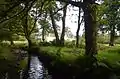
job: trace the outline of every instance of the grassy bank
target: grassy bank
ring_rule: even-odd
[[[3,45],[5,46],[0,46],[0,79],[5,79],[6,74],[8,74],[9,79],[19,79],[20,75],[20,71],[26,67],[27,59],[25,58],[26,59],[22,59],[18,58],[20,57],[20,54],[15,54],[15,53],[12,48],[13,47],[11,47],[7,45]]]
[[[84,55],[84,51],[86,50],[77,48],[72,48],[62,47],[64,48],[51,46],[47,46],[45,47],[44,47],[39,48],[43,51],[48,52],[48,54],[53,55],[57,55],[63,57],[63,59],[69,60],[68,59],[74,60],[80,56],[83,56]],[[104,60],[105,60],[112,64],[113,66],[116,62],[117,64],[120,60],[120,46],[116,45],[118,46],[111,47],[106,45],[102,46],[99,46],[98,51],[97,59],[101,61]]]
[[[85,51],[84,49],[74,48],[69,48],[63,47],[65,48],[57,47],[48,46],[46,47],[41,47],[40,49],[46,54],[43,54],[52,58],[50,59],[53,59],[50,64],[52,63],[52,69],[51,67],[52,72],[57,73],[59,73],[54,75],[58,75],[59,74],[59,76],[64,75],[64,78],[67,74],[69,76],[71,73],[71,76],[75,76],[74,75],[79,78],[82,78],[77,76],[79,75],[80,76],[85,76],[90,75],[87,77],[93,76],[89,79],[93,78],[91,79],[105,79],[109,77],[111,73],[117,74],[118,77],[120,74],[119,72],[120,68],[120,49],[119,49],[120,47],[117,45],[113,47],[111,47],[107,45],[99,45],[98,52],[97,56],[96,57],[98,61],[97,60],[97,65],[93,64],[92,66],[91,62],[94,62],[94,59],[88,58],[84,56],[84,51]],[[84,74],[88,74],[87,75],[83,75]],[[89,69],[93,68],[92,69],[92,70]],[[88,71],[85,70],[88,69]],[[66,77],[67,79],[69,78],[67,77]],[[81,75],[79,74],[83,74]]]
[[[111,74],[111,68],[112,70],[112,71],[118,75],[120,75],[118,72],[119,72],[120,66],[120,47],[118,45],[113,47],[112,47],[105,45],[99,45],[98,49],[98,53],[97,58],[99,67],[97,69],[96,66],[91,65],[90,63],[93,62],[93,59],[85,57],[84,54],[84,52],[85,50],[81,48],[73,48],[61,47],[49,46],[39,47],[40,49],[40,59],[42,60],[45,67],[48,68],[50,74],[53,75],[55,76],[53,77],[58,77],[58,76],[63,79],[65,78],[67,79],[71,79],[72,77],[76,77],[76,79],[82,76],[90,75],[87,77],[92,76],[96,76],[92,79],[104,79],[104,75],[105,73],[107,77],[109,73],[110,72]],[[20,70],[25,68],[27,63],[27,58],[24,59],[19,61],[18,63],[17,58],[17,57],[11,50],[13,49],[8,46],[4,47],[1,46],[0,49],[1,50],[0,55],[0,74],[1,72],[0,77],[1,77],[6,73],[4,72],[14,73],[10,75],[12,75],[12,78],[15,73],[16,75],[15,79],[20,75],[18,74]],[[92,67],[92,71],[90,70]],[[13,77],[12,79],[14,79]],[[110,71],[109,70],[110,68]],[[90,71],[92,72],[89,72]],[[102,77],[99,77],[100,76]]]

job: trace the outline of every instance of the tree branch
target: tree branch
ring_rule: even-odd
[[[84,20],[83,16],[82,19],[79,24],[81,27],[81,25]]]
[[[44,6],[45,2],[42,2],[41,9],[40,10],[40,14],[37,16],[35,17],[34,25],[33,26],[29,33],[30,36],[32,32],[36,26],[36,23],[39,18],[37,17],[40,17],[42,13],[41,14],[42,10],[43,6]],[[36,15],[37,15],[37,11],[36,10]]]
[[[77,2],[70,0],[55,0],[57,1],[64,2],[68,4],[70,4],[77,7],[81,7],[82,8],[83,7],[83,3],[81,1]]]
[[[57,12],[65,8],[66,7],[68,6],[66,5],[64,6],[61,8],[60,8],[55,12],[52,14],[55,15],[57,13],[59,13]]]
[[[32,32],[36,26],[36,23],[38,19],[36,18],[34,22],[34,24],[32,28],[29,33],[30,36]]]
[[[16,4],[12,6],[7,10],[2,12],[1,15],[5,15],[0,18],[2,18],[6,16],[5,14],[7,14],[9,12],[21,3],[20,1],[13,4]],[[8,5],[10,5],[9,3]]]
[[[5,21],[9,20],[17,16],[22,13],[25,9],[24,7],[24,9],[12,16],[13,17],[6,18],[1,21],[0,22],[1,23]]]
[[[12,16],[8,18],[6,18],[1,21],[0,22],[0,23],[4,23],[3,22],[11,19],[19,15],[26,10],[26,6],[24,9]],[[33,5],[36,0],[33,0],[29,7],[28,6],[27,11],[29,11]]]

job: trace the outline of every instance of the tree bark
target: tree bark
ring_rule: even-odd
[[[86,52],[85,50],[85,55],[90,56],[92,56],[97,53],[97,46],[96,39],[97,33],[97,29],[96,14],[95,6],[97,6],[93,3],[95,3],[95,0],[85,0],[83,1],[84,3],[84,7],[83,8],[84,14],[85,28],[85,44],[86,44],[85,48]]]
[[[111,28],[110,37],[110,41],[109,46],[114,46],[115,34],[115,26],[112,26]]]
[[[60,45],[60,41],[58,33],[56,28],[56,24],[54,18],[52,10],[48,10],[50,11],[50,16],[52,23],[52,27],[53,25],[54,32],[56,39],[56,45]]]
[[[65,22],[67,10],[67,6],[64,8],[63,7],[63,11],[62,24],[62,31],[60,39],[60,42],[61,46],[64,46],[64,42],[65,38],[64,40],[65,34]],[[66,5],[68,4],[64,4]]]

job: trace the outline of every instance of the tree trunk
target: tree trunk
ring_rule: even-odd
[[[64,46],[64,42],[65,38],[64,40],[65,34],[65,22],[67,10],[67,6],[64,8],[63,7],[63,11],[62,24],[62,31],[60,39],[60,42],[61,46]],[[64,4],[66,5],[68,4]]]
[[[115,34],[115,26],[112,26],[111,28],[110,37],[110,41],[109,46],[114,46]]]
[[[95,0],[84,0],[84,4],[85,3],[83,8],[84,14],[85,28],[85,45],[86,43],[85,50],[86,50],[85,53],[87,56],[92,56],[97,53],[97,46],[96,39],[97,33],[97,29],[96,14],[95,6],[97,6],[93,3],[95,3]]]
[[[58,33],[56,28],[56,24],[54,18],[52,10],[50,10],[50,16],[52,23],[52,27],[53,25],[54,32],[56,39],[56,45],[60,45],[60,42]]]
[[[31,42],[30,38],[27,39],[28,43],[28,47],[31,48],[32,46],[32,40]]]
[[[28,42],[28,57],[26,69],[24,71],[23,75],[23,79],[28,79],[29,77],[30,64],[31,60],[31,54],[32,42],[29,37],[26,37],[26,38]]]
[[[23,23],[23,28],[25,36],[26,40],[27,38],[28,44],[28,59],[27,70],[25,72],[24,77],[26,77],[22,79],[27,79],[29,76],[29,72],[28,74],[30,67],[31,55],[30,50],[32,46],[32,42],[30,38],[31,33],[29,33],[28,27],[29,29],[28,24],[28,19],[27,14],[25,18],[24,16]]]
[[[79,36],[80,24],[81,26],[80,22],[81,10],[81,8],[79,8],[79,12],[78,21],[78,26],[76,34],[76,47],[80,46],[79,45]]]
[[[14,45],[14,41],[12,40],[10,40],[11,45]]]
[[[42,28],[42,41],[45,42],[45,38],[46,32],[45,33],[46,25],[43,25]],[[45,12],[45,15],[44,20],[47,21],[46,18],[47,20],[47,12]]]

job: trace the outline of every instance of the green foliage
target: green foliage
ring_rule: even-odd
[[[97,43],[102,44],[109,44],[110,35],[106,34],[98,34],[97,39]],[[120,44],[120,38],[118,37],[116,37],[115,40],[114,44],[115,43],[116,44]]]
[[[74,51],[74,49],[70,48],[63,47],[65,48],[54,47],[48,46],[50,47],[42,47],[41,50],[44,51],[45,55],[50,55],[48,56],[54,60],[51,63],[50,68],[52,65],[52,70],[55,70],[52,72],[57,74],[57,73],[61,74],[62,77],[65,73],[66,76],[71,73],[72,74],[68,76],[70,77],[74,75],[76,78],[79,75],[80,76],[84,74],[87,75],[87,72],[88,73],[90,77],[88,78],[91,78],[92,75],[92,78],[97,79],[104,79],[105,77],[109,77],[111,73],[115,73],[116,75],[116,71],[119,72],[120,64],[119,66],[120,55],[119,53],[120,51],[118,46],[114,47],[104,46],[106,45],[100,45],[105,49],[100,50],[97,56],[96,56],[98,61],[96,63],[96,59],[89,57],[87,57],[82,54],[77,54],[75,50],[78,50],[79,51],[82,49],[76,49],[76,47]],[[120,75],[120,74],[117,73],[117,75]],[[85,52],[83,51],[81,51],[81,52]],[[69,52],[74,52],[72,53]],[[59,56],[58,54],[59,52]],[[119,70],[116,70],[117,69]]]
[[[71,48],[73,48],[75,45],[75,40],[71,41],[65,41],[65,46]]]
[[[15,52],[11,50],[14,50],[12,48],[5,45],[3,46],[4,45],[0,45],[0,51],[1,49],[0,54],[0,78],[3,78],[6,74],[7,73],[8,74],[10,79],[17,79],[15,78],[19,79],[20,75],[19,77],[20,71],[20,70],[25,68],[26,66],[26,65],[27,60],[25,59],[20,61],[19,62],[17,57],[19,56],[19,54],[15,54]]]
[[[50,46],[53,45],[49,42],[40,42],[39,45],[42,46]]]
[[[120,44],[120,38],[118,38],[115,40],[115,44]]]
[[[42,52],[43,51],[46,51],[48,54],[53,55],[54,54],[55,55],[58,51],[60,49],[59,53],[60,51],[61,53],[60,52],[62,58],[63,57],[62,61],[63,60],[66,60],[64,61],[69,60],[69,57],[71,61],[75,60],[76,58],[80,58],[80,60],[83,55],[84,49],[72,48],[68,48],[66,47],[59,49],[61,48],[57,47],[49,46],[47,47],[41,47]],[[120,58],[120,51],[119,46],[112,47],[108,46],[106,46],[102,44],[103,45],[99,45],[103,48],[99,48],[99,52],[97,56],[97,59],[100,61],[105,60],[111,64],[111,66],[117,66],[117,62],[119,62]],[[77,52],[78,50],[80,52]],[[77,51],[75,51],[76,49]]]
[[[50,41],[53,46],[57,45],[56,44],[56,39],[52,40],[54,41]]]
[[[1,46],[0,44],[0,51],[1,49],[0,54],[0,58],[7,60],[11,60],[15,58],[14,57],[12,53],[10,48],[6,46]]]
[[[97,43],[105,44],[109,44],[109,35],[105,34],[99,34],[97,38]]]
[[[115,48],[109,48],[109,50],[101,51],[100,52],[98,55],[98,60],[102,62],[103,60],[103,64],[105,60],[106,63],[104,64],[108,64],[110,67],[115,68],[119,68],[120,64],[119,65],[120,58],[119,60],[120,56],[119,54],[120,50],[118,48],[114,47]]]
[[[84,56],[85,41],[84,37],[81,37],[79,42],[80,42],[79,48],[75,48],[75,40],[74,40],[70,42],[66,41],[65,43],[65,47],[64,48],[60,47],[55,47],[52,45],[56,45],[56,41],[54,40],[50,42],[40,42],[39,46],[44,46],[39,48],[41,49],[40,54],[41,54],[45,55],[46,59],[44,59],[50,61],[50,63],[47,63],[53,71],[52,74],[55,71],[60,74],[64,74],[64,76],[69,76],[65,79],[73,79],[73,77],[78,77],[77,79],[79,79],[79,76],[83,75],[84,74],[88,74],[84,77],[91,76],[93,76],[95,79],[99,79],[96,75],[97,78],[95,78],[96,73],[100,75],[104,73],[101,69],[105,70],[108,69],[109,71],[109,67],[115,69],[120,67],[120,51],[119,47],[111,47],[104,45],[107,44],[109,39],[107,35],[103,35],[101,33],[98,37],[97,44],[98,42],[98,48],[99,52],[97,56],[98,62],[93,58]],[[20,14],[13,18],[3,23],[0,23],[0,39],[1,41],[6,40],[12,41],[13,40],[17,40],[19,36],[25,36],[26,38],[31,36],[31,40],[37,43],[35,39],[34,38],[34,33],[38,32],[38,29],[36,29],[36,24],[35,24],[38,20],[39,25],[41,25],[41,29],[44,30],[44,35],[46,35],[51,32],[54,33],[53,29],[51,28],[50,17],[50,9],[53,13],[54,19],[56,21],[60,21],[61,19],[61,15],[60,13],[56,13],[59,8],[57,5],[55,0],[36,0],[36,1],[32,6],[32,8],[28,6],[30,6],[30,2],[23,1],[18,4],[15,8],[10,11],[8,11],[9,7],[11,7],[15,4],[12,4],[8,6],[4,5],[0,5],[0,22],[5,19],[9,19],[13,14],[14,13],[21,11],[24,7],[24,6],[28,8],[29,7],[27,18],[27,22],[25,24],[25,16],[27,9]],[[119,12],[118,8],[120,7],[120,3],[119,0],[106,0],[103,4],[99,5],[98,5],[97,9],[96,9],[96,5],[90,6],[91,8],[92,6],[93,10],[97,10],[97,20],[99,28],[99,30],[103,33],[106,31],[110,31],[114,26],[119,32],[120,30],[119,26],[120,24]],[[17,65],[15,60],[16,58],[11,51],[11,48],[7,47],[2,47],[5,46],[5,45],[1,46],[0,47],[0,72],[3,71],[7,71],[14,70],[11,72],[18,72],[19,69],[22,69],[26,67],[27,63],[27,57],[23,60],[21,60],[18,69],[17,69],[13,67]],[[64,30],[66,31],[66,35],[71,37],[73,36],[71,33],[69,28],[68,27]],[[25,46],[21,44],[19,46],[17,43],[18,48]],[[119,39],[118,39],[114,42],[119,43]],[[4,3],[6,1],[2,0],[0,3]],[[102,64],[102,69],[98,68],[101,66],[101,62]],[[8,3],[12,3],[8,0],[7,4]],[[21,38],[19,40],[23,40],[25,39]],[[12,2],[18,2],[13,0]],[[105,75],[109,73],[110,72],[106,73],[105,74]],[[2,12],[6,12],[5,14]],[[99,77],[102,79],[104,78]],[[42,58],[43,57],[39,58],[42,59]],[[51,60],[48,59],[51,58]],[[103,69],[104,66],[105,69]],[[31,50],[34,51],[36,50]],[[98,65],[95,64],[97,63]]]
[[[27,60],[29,59],[27,57],[25,58],[24,59],[20,61],[20,65],[19,66],[21,69],[25,69],[28,63]]]

